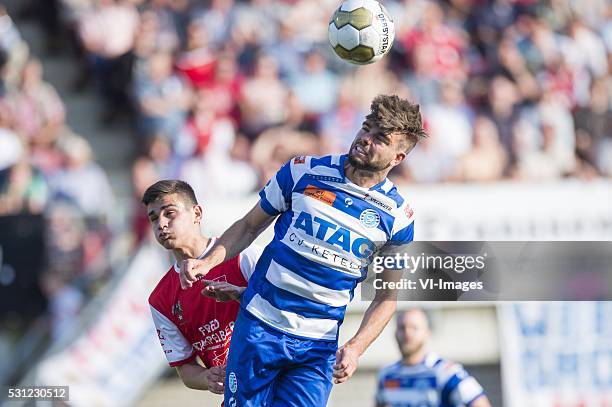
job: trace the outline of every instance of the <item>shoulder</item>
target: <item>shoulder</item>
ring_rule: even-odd
[[[256,244],[252,244],[244,250],[239,254],[239,264],[242,272],[247,282],[254,271],[257,262],[261,256],[263,251],[262,247]]]
[[[305,156],[297,156],[292,158],[282,166],[278,174],[289,176],[296,182],[306,174],[318,176],[323,176],[337,178],[341,176],[342,155],[312,156],[303,155]]]
[[[379,371],[378,375],[378,379],[381,381],[384,380],[389,377],[398,373],[402,366],[401,361],[399,361],[385,366]]]
[[[172,300],[173,293],[175,292],[179,284],[178,276],[173,266],[172,266],[160,280],[149,296],[148,301],[151,306],[162,312],[167,308]]]
[[[457,383],[466,378],[470,376],[465,369],[461,364],[455,362],[440,358],[434,366],[437,378],[443,385],[451,383]]]
[[[395,186],[390,192],[394,198],[394,201],[398,204],[393,213],[396,221],[396,227],[393,229],[400,230],[413,223],[415,217],[415,213],[408,199],[406,199],[400,195]]]

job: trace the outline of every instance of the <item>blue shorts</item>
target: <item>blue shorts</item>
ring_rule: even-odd
[[[227,364],[224,395],[226,407],[261,407],[265,406],[302,407],[325,407],[332,387],[332,373],[337,347],[337,342],[295,338],[270,327],[241,308],[234,327]]]

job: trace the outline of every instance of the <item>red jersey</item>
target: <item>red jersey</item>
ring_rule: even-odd
[[[238,301],[220,302],[202,295],[203,284],[199,279],[191,288],[181,289],[179,277],[179,266],[175,263],[160,281],[149,297],[151,311],[161,345],[170,366],[178,366],[191,362],[198,356],[207,367],[225,365],[234,324],[240,305]],[[226,281],[231,284],[245,287],[253,271],[260,253],[256,247],[249,247],[237,256],[211,269],[205,278],[209,280]],[[205,253],[212,247],[216,239],[212,239]]]

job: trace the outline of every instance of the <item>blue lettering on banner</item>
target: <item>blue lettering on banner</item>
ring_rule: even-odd
[[[529,392],[536,393],[547,389],[551,391],[557,391],[570,383],[578,389],[587,389],[591,392],[606,392],[612,390],[612,342],[609,335],[612,327],[612,306],[603,302],[593,303],[540,304],[532,307],[515,304],[513,310],[521,348],[520,352],[521,380],[525,389]]]

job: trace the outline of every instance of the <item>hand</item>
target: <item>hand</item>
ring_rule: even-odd
[[[216,366],[209,368],[206,372],[206,378],[208,390],[216,394],[224,394],[224,385],[225,375],[226,371],[225,366]]]
[[[356,350],[348,345],[345,345],[338,349],[336,356],[336,362],[333,367],[334,371],[333,370],[334,384],[340,384],[346,382],[353,375],[357,368],[360,354]]]
[[[235,300],[239,301],[243,292],[247,288],[238,286],[225,282],[220,281],[202,280],[205,287],[201,292],[202,295],[207,297],[214,298],[218,301],[230,301]]]
[[[181,261],[179,277],[180,279],[181,288],[185,289],[192,287],[193,283],[197,281],[199,276],[205,276],[210,270],[212,268],[206,260],[190,259],[186,259]]]

